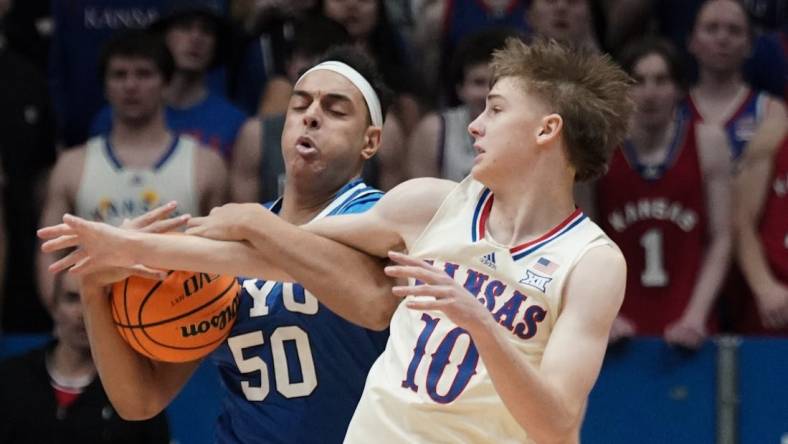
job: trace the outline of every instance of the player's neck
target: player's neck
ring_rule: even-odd
[[[89,348],[78,348],[61,341],[57,345],[53,350],[48,360],[51,371],[68,378],[73,378],[88,377],[95,374],[96,371],[95,366],[91,357]]]
[[[629,140],[637,153],[641,157],[645,156],[650,157],[660,157],[661,153],[666,152],[672,136],[675,130],[675,120],[671,119],[663,125],[655,126],[650,126],[640,125],[636,123],[632,125],[629,136]]]
[[[279,216],[287,222],[297,225],[308,223],[332,202],[338,187],[325,187],[319,188],[309,184],[304,187],[299,187],[291,180],[286,183],[284,192],[282,198],[282,205]]]
[[[733,97],[744,84],[741,74],[737,71],[721,72],[723,71],[714,71],[701,68],[700,76],[700,80],[697,85],[692,88],[693,94],[702,98],[709,97]]]
[[[109,141],[115,153],[123,165],[131,167],[148,167],[158,160],[161,156],[171,145],[174,136],[165,126],[163,116],[145,125],[137,125],[118,122],[114,124],[109,136]]]
[[[174,108],[179,109],[188,108],[204,100],[208,93],[205,83],[204,74],[200,73],[180,71],[176,71],[172,79],[165,92],[165,96],[169,105]]]
[[[704,121],[711,123],[723,123],[732,116],[749,90],[749,88],[743,81],[737,82],[728,82],[716,84],[701,83],[691,90],[692,98],[696,106]]]
[[[514,186],[507,186],[492,190],[494,194],[494,201],[487,227],[490,234],[497,242],[512,246],[521,244],[539,237],[560,223],[576,209],[573,195],[574,177],[569,174],[555,174],[556,169],[532,168],[531,172],[542,172],[529,175],[520,183]]]

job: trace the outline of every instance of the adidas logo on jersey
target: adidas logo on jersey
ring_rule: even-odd
[[[519,283],[533,287],[545,293],[547,285],[552,281],[552,278],[542,276],[533,272],[529,270],[526,270],[526,277],[520,280]]]
[[[492,252],[486,255],[485,255],[480,258],[480,262],[485,265],[492,269],[496,269],[496,265],[495,252]]]

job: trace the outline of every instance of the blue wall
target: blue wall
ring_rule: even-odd
[[[710,341],[699,352],[691,353],[670,347],[658,339],[641,338],[609,349],[599,380],[591,395],[582,433],[582,444],[607,444],[628,443],[647,444],[714,443],[716,438],[716,366],[717,346]],[[788,442],[788,339],[747,338],[742,341],[738,350],[739,374],[739,443],[744,444],[779,444]],[[205,361],[195,375],[167,410],[175,442],[183,444],[213,443],[215,421],[223,391],[215,365]],[[47,336],[5,336],[0,339],[0,359],[47,342]]]

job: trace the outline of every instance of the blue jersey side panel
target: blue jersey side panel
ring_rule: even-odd
[[[764,92],[753,92],[730,119],[725,124],[724,129],[728,136],[732,151],[732,159],[737,160],[742,156],[747,144],[754,134],[757,126],[763,117],[761,108],[763,107],[767,98]]]
[[[298,284],[244,280],[238,318],[228,339],[212,355],[227,390],[217,428],[217,441],[223,443],[341,443],[353,412],[362,392],[368,370],[385,346],[389,332],[374,332],[349,323],[320,304]],[[337,193],[341,200],[327,216],[365,211],[383,194],[355,180]],[[278,211],[278,205],[274,204],[271,211]]]

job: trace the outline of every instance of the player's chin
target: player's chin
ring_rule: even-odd
[[[470,171],[469,175],[475,180],[484,183],[485,179],[489,177],[489,172],[487,166],[482,162],[476,161]]]

